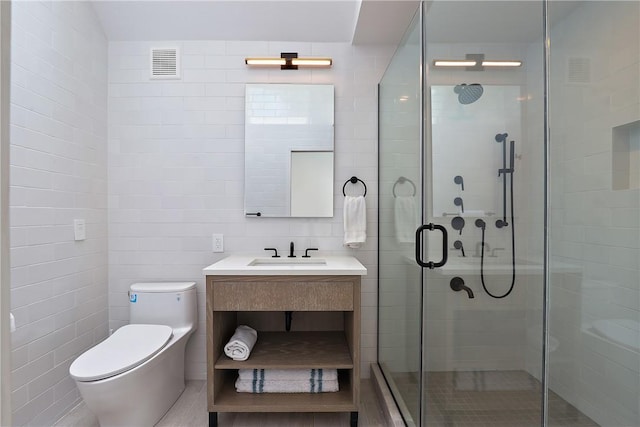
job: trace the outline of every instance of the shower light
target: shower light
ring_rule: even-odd
[[[439,67],[473,67],[477,65],[477,61],[461,60],[434,60],[434,66]]]
[[[464,59],[437,59],[433,61],[434,67],[459,67],[466,68],[467,71],[483,71],[485,67],[518,67],[522,66],[523,62],[518,60],[485,60],[485,54],[466,54]]]
[[[522,65],[522,61],[482,61],[482,66],[489,67],[519,67]]]

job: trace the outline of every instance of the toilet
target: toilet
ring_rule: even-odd
[[[157,283],[138,283],[131,285],[129,293],[130,323],[118,329],[108,338],[80,355],[71,365],[69,369],[88,408],[96,415],[101,427],[125,426],[150,427],[156,424],[176,401],[184,389],[184,360],[186,343],[197,326],[196,284],[192,282],[161,282]]]

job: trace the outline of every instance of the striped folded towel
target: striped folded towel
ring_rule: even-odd
[[[238,378],[235,384],[236,392],[257,393],[311,393],[334,392],[339,391],[338,380],[327,380],[323,381],[310,379],[305,381],[282,380],[284,381],[244,380]]]
[[[320,381],[325,381],[329,380],[334,381],[338,379],[337,369],[239,369],[239,376],[240,380],[257,380],[259,379],[265,381],[284,381],[288,380],[295,381],[310,381],[312,378]]]

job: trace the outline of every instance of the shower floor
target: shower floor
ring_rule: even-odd
[[[426,410],[426,426],[433,427],[539,427],[541,423],[541,383],[525,371],[472,371],[470,372],[430,372],[426,374],[428,391]],[[596,423],[551,390],[549,396],[549,427],[599,427]],[[416,375],[406,374],[401,376],[394,375],[395,386],[405,394],[408,389],[417,393]],[[411,413],[416,413],[417,396],[404,394],[405,402]]]

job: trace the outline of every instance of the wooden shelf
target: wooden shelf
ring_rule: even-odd
[[[215,369],[313,369],[324,368],[353,369],[353,363],[344,332],[338,331],[304,332],[259,332],[258,339],[247,361],[235,361],[222,354],[215,363]]]
[[[339,392],[315,393],[269,393],[257,394],[236,392],[233,381],[226,381],[220,391],[216,396],[213,403],[213,410],[220,412],[348,412],[358,410],[353,401],[351,385],[347,379],[340,378],[340,388]]]
[[[357,426],[360,391],[360,320],[361,276],[207,276],[206,294],[207,354],[207,406],[209,413],[209,427],[217,427],[217,417],[219,412],[351,412],[351,427]],[[339,392],[318,393],[239,393],[234,389],[239,369],[322,369],[338,369]],[[258,339],[247,361],[235,361],[224,354],[224,347],[240,323],[249,325],[258,331]],[[287,309],[297,312],[294,331],[285,333],[282,315]]]

